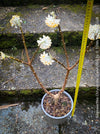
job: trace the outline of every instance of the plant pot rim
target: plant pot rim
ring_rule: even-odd
[[[73,107],[73,102],[72,98],[69,93],[68,94],[65,90],[63,93],[67,95],[71,101],[71,108],[69,112],[69,113],[66,114],[66,115],[59,117],[52,116],[46,112],[43,106],[43,102],[45,97],[47,94],[47,93],[44,95],[41,101],[41,106],[44,113],[49,117],[53,119],[60,119],[58,120],[68,117],[70,114],[71,116],[71,114]],[[50,92],[59,91],[61,90],[59,89],[52,89],[54,90],[50,90]]]

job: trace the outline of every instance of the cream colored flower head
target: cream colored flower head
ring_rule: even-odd
[[[45,21],[46,25],[52,28],[54,28],[58,26],[60,22],[60,19],[56,19],[56,16],[54,12],[51,12],[48,16],[48,18],[47,16]]]
[[[11,57],[7,55],[0,51],[0,59],[3,60],[6,58],[10,58]]]
[[[50,37],[48,36],[43,35],[43,38],[40,37],[38,41],[37,39],[38,46],[42,49],[46,49],[50,48],[52,43]]]
[[[51,56],[50,54],[49,56],[47,52],[46,54],[44,50],[43,54],[40,55],[40,61],[45,65],[52,65],[52,64],[54,61]]]
[[[21,17],[17,15],[13,15],[10,21],[10,23],[12,27],[15,26],[15,28],[20,27],[22,22],[23,21],[19,18]]]
[[[88,37],[90,40],[100,39],[100,25],[95,25],[97,24],[93,25],[90,24],[89,30]]]
[[[0,52],[0,59],[2,60],[6,58],[6,55],[2,52]]]

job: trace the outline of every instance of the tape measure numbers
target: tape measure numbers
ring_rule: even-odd
[[[81,48],[80,57],[78,69],[77,80],[76,84],[76,88],[75,92],[74,101],[72,113],[72,117],[74,114],[76,105],[79,88],[79,86],[81,78],[82,70],[84,59],[85,53],[87,42],[89,27],[91,19],[91,16],[93,4],[93,0],[88,0],[87,3],[86,11],[86,15],[85,20],[83,33],[82,40]]]

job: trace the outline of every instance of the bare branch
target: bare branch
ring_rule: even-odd
[[[61,90],[60,90],[58,94],[60,95],[60,94],[64,92],[66,84],[67,84],[67,82],[70,70],[68,70],[65,77],[64,83]]]
[[[93,40],[91,41],[90,41],[89,45],[88,45],[86,50],[85,53],[87,53],[90,48],[93,44]]]
[[[55,58],[52,59],[54,60],[67,70],[69,69],[62,63]]]
[[[23,64],[30,65],[28,63],[23,61],[23,60],[18,59],[10,56],[9,58],[14,60],[18,62],[21,62]]]
[[[78,59],[75,64],[71,67],[70,68],[71,71],[79,62],[79,59]]]
[[[36,55],[39,50],[39,46],[34,53],[30,63],[31,64],[34,59]]]
[[[28,51],[26,45],[24,36],[23,31],[21,26],[20,28],[22,36],[23,44],[24,44],[25,52],[27,57],[28,63],[30,63],[30,59],[28,53]]]
[[[44,91],[44,92],[48,94],[52,97],[54,98],[54,95],[46,89],[40,81],[32,65],[29,65],[30,68],[38,82]]]
[[[60,25],[58,25],[58,28],[61,35],[63,45],[66,57],[67,66],[69,69],[69,60],[66,48],[66,45],[64,41],[64,37],[60,27]]]
[[[10,79],[2,83],[4,84],[1,85],[4,85],[16,78],[16,76],[15,76]]]
[[[0,109],[7,109],[7,108],[19,105],[18,103],[14,104],[13,104],[0,106]]]

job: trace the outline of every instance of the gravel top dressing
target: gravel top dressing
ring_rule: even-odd
[[[44,107],[44,108],[48,114],[52,115],[50,116],[60,117],[65,115],[70,111],[71,107],[71,101],[65,94],[61,94],[59,99],[56,105],[54,103],[53,97],[52,99],[48,94],[44,99],[44,105],[43,103]],[[58,93],[56,92],[52,93],[54,94]]]

